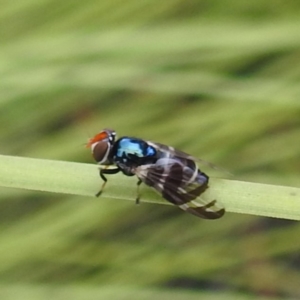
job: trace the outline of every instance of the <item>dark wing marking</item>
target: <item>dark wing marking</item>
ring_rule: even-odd
[[[174,157],[183,158],[189,160],[196,161],[203,164],[208,166],[213,169],[226,173],[231,176],[232,176],[232,173],[221,167],[217,166],[216,165],[212,163],[196,157],[190,155],[184,152],[174,148],[173,147],[158,143],[149,141],[147,141],[148,144],[153,147],[157,150],[162,152],[166,154],[167,156],[169,152],[169,156]]]
[[[165,199],[184,210],[199,217],[210,219],[216,219],[222,217],[225,212],[224,208],[215,200],[210,201],[200,198],[200,196],[208,187],[208,176],[201,172],[197,167],[194,161],[167,157],[165,158],[158,159],[155,164],[142,165],[136,168],[135,171],[136,175],[147,185],[152,187],[160,193]]]

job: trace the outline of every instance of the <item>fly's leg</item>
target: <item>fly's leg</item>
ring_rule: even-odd
[[[139,204],[140,202],[140,195],[141,197],[140,192],[140,186],[142,182],[142,180],[140,179],[138,179],[137,186],[137,193],[136,204]]]
[[[103,181],[100,191],[98,193],[97,192],[95,196],[98,197],[101,195],[107,182],[107,179],[104,174],[115,174],[119,172],[121,170],[118,168],[110,169],[106,169],[109,167],[105,167],[107,168],[101,169],[100,170],[99,174],[101,178]]]

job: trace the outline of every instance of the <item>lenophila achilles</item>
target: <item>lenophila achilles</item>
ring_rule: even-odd
[[[208,187],[209,177],[198,168],[196,164],[197,159],[185,153],[165,145],[127,136],[116,139],[116,131],[109,129],[104,129],[88,141],[87,147],[91,148],[92,154],[94,158],[99,164],[109,166],[114,164],[115,168],[104,168],[100,169],[100,176],[103,180],[102,189],[95,195],[100,196],[107,181],[106,174],[115,174],[121,171],[124,175],[131,176],[136,175],[138,179],[138,193],[136,201],[138,203],[140,198],[139,191],[139,186],[142,182],[156,190],[163,198],[187,212],[202,218],[209,219],[216,219],[222,217],[225,212],[224,207],[215,200],[204,200],[200,196]]]

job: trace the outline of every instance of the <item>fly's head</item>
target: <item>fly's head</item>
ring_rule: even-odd
[[[104,129],[93,137],[89,139],[88,143],[86,145],[87,148],[91,148],[91,151],[94,158],[99,164],[108,164],[112,163],[109,160],[109,155],[113,147],[116,137],[116,133],[114,130],[110,129]]]

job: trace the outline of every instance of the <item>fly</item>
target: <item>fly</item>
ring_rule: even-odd
[[[137,176],[138,180],[137,184],[138,188],[138,192],[136,201],[138,204],[140,199],[139,188],[140,184],[143,183],[155,189],[163,198],[187,212],[202,218],[209,219],[216,219],[221,217],[225,214],[225,209],[220,203],[215,200],[206,200],[200,197],[208,187],[209,177],[199,169],[196,163],[197,159],[183,152],[166,145],[143,140],[138,138],[125,136],[117,139],[115,130],[110,129],[104,129],[88,141],[87,147],[91,148],[92,154],[97,163],[109,167],[114,164],[115,168],[100,168],[100,176],[103,181],[101,189],[95,196],[100,196],[103,191],[107,181],[106,175],[113,174],[120,172],[127,176]]]

